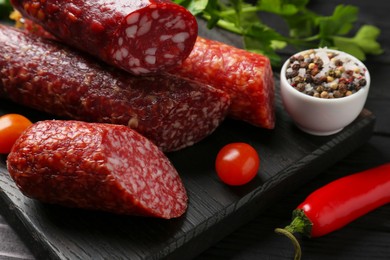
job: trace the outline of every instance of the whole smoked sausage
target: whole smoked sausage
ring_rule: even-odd
[[[207,84],[217,89],[221,89],[231,96],[231,104],[228,115],[233,118],[244,121],[258,127],[262,127],[268,129],[273,129],[275,125],[275,88],[272,68],[269,59],[265,56],[234,47],[221,42],[198,37],[193,50],[189,56],[182,65],[168,72],[169,74],[183,77]],[[32,33],[47,38],[54,38],[38,25],[32,23],[28,19],[24,19],[26,29]]]
[[[224,92],[203,84],[168,75],[137,77],[97,62],[81,54],[54,42],[11,27],[0,25],[0,95],[17,103],[59,116],[83,121],[119,124],[129,126],[151,140],[164,151],[174,151],[191,145],[201,140],[213,132],[226,116],[230,102],[229,96]]]
[[[198,37],[193,50],[190,55],[181,66],[169,73],[192,79],[209,85],[222,90],[229,94],[231,98],[231,105],[229,111],[229,116],[236,119],[245,121],[253,125],[269,129],[273,129],[275,125],[275,118],[274,97],[275,95],[273,73],[270,61],[267,57],[241,49],[216,41]]]
[[[101,0],[95,1],[73,0],[62,1],[52,0],[12,0],[11,4],[26,17],[39,24],[63,42],[89,53],[112,65],[116,66],[136,75],[156,73],[178,66],[190,53],[195,42],[198,30],[198,26],[195,17],[184,8],[167,0],[143,0],[131,1],[119,0],[113,1]]]

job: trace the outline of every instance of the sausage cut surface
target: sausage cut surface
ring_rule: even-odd
[[[7,166],[11,176],[24,195],[47,203],[58,204],[63,206],[106,211],[114,213],[156,217],[168,219],[181,216],[187,208],[187,195],[183,184],[176,170],[163,153],[150,141],[131,129],[124,126],[117,125],[74,121],[51,120],[38,122],[27,129],[17,141],[7,159]]]
[[[177,66],[188,56],[192,49],[196,39],[198,28],[195,17],[184,8],[167,0],[133,0],[129,1],[121,0],[112,1],[104,0],[93,1],[71,0],[64,1],[50,0],[11,0],[12,5],[26,17],[41,25],[48,31],[65,43],[87,52],[101,59],[110,64],[137,75],[155,74]]]

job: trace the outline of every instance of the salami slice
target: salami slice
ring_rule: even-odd
[[[90,123],[75,121],[49,120],[37,122],[26,130],[17,141],[7,159],[7,165],[10,175],[24,195],[43,202],[79,208],[108,211],[113,213],[156,217],[169,219],[181,216],[187,209],[187,196],[185,188],[177,172],[166,156],[150,141],[136,132],[124,126],[98,123]]]
[[[188,56],[192,49],[196,39],[198,27],[195,17],[184,8],[167,0],[108,1],[104,0],[92,1],[69,0],[65,1],[49,0],[11,0],[12,5],[26,17],[36,22],[65,43],[87,52],[99,58],[112,65],[116,66],[136,75],[156,73],[175,67],[179,64]]]
[[[59,116],[85,121],[118,124],[129,126],[151,140],[165,152],[181,149],[195,143],[212,133],[226,116],[230,102],[229,96],[224,92],[202,84],[170,75],[141,77],[132,76],[120,70],[115,70],[54,42],[26,33],[14,28],[0,25],[0,85],[2,96],[24,105]]]
[[[231,97],[232,103],[229,111],[229,115],[234,118],[245,121],[254,125],[273,130],[275,123],[274,94],[274,83],[273,74],[270,62],[268,58],[262,55],[253,53],[227,45],[223,43],[198,37],[193,50],[190,55],[179,68],[170,72],[173,74],[183,76],[212,86],[227,92]]]

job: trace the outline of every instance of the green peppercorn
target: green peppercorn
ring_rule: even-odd
[[[333,92],[333,96],[336,98],[338,98],[342,97],[342,93],[341,95],[340,91],[337,90]]]
[[[332,69],[330,69],[327,74],[328,76],[335,77],[336,75],[335,71]]]
[[[324,91],[324,87],[321,85],[320,85],[316,87],[316,91],[319,92],[320,92]]]

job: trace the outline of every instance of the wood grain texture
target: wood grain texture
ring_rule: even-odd
[[[64,208],[52,205],[46,205],[23,196],[10,178],[5,167],[5,158],[2,158],[0,180],[0,207],[5,218],[19,233],[37,259],[48,257],[52,259],[155,259],[167,257],[171,259],[181,259],[185,257],[194,257],[216,242],[256,216],[268,206],[311,179],[358,147],[370,137],[375,118],[369,111],[365,110],[354,123],[338,134],[327,137],[318,137],[307,135],[295,127],[281,106],[280,99],[277,97],[277,127],[272,131],[261,129],[233,120],[226,120],[213,135],[193,146],[168,155],[182,177],[189,196],[189,207],[187,213],[181,218],[169,221],[156,219],[112,215],[106,213]],[[254,146],[262,157],[261,168],[257,176],[250,184],[240,187],[228,187],[219,181],[214,171],[214,160],[219,149],[226,143],[239,142],[247,142]],[[19,112],[20,107],[5,101],[1,107],[1,113]],[[39,120],[40,113],[35,111],[30,114],[34,119]],[[28,116],[30,112],[23,112]],[[49,115],[42,115],[43,119]]]
[[[373,85],[365,111],[355,122],[339,134],[329,137],[313,137],[299,131],[284,112],[278,98],[277,103],[277,125],[274,131],[258,129],[237,121],[227,120],[213,135],[193,147],[169,155],[181,174],[189,191],[190,206],[186,215],[181,219],[170,221],[117,216],[102,213],[68,209],[42,204],[23,197],[10,180],[5,169],[5,156],[1,157],[0,186],[0,212],[4,218],[0,229],[2,241],[0,248],[1,259],[136,259],[156,259],[166,257],[172,259],[266,259],[291,259],[293,251],[291,244],[285,238],[275,235],[272,229],[289,224],[292,209],[311,191],[338,177],[376,165],[390,159],[390,130],[389,117],[390,93],[386,88],[390,83],[388,75],[388,54],[379,67],[376,58],[367,64],[372,74]],[[331,235],[313,240],[301,238],[304,259],[389,259],[390,209],[385,206]],[[231,141],[247,141],[257,148],[263,160],[258,178],[245,187],[229,188],[219,182],[213,169],[213,161],[219,148]],[[351,4],[363,4],[363,22],[377,19],[379,25],[388,26],[388,20],[374,17],[387,17],[387,10],[363,1],[358,1]],[[33,120],[52,119],[51,115],[45,114],[1,100],[0,113],[14,112],[30,115]],[[206,32],[206,36],[240,46],[240,42],[236,37],[218,32]],[[341,1],[331,1],[317,2],[316,7],[326,13]],[[19,238],[10,230],[8,223],[17,232]],[[374,136],[370,137],[374,128]],[[25,248],[20,239],[29,249]]]

